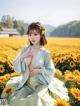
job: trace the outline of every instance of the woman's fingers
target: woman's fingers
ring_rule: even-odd
[[[35,54],[40,50],[38,49],[34,49],[36,50],[31,50],[26,52],[22,57],[22,61],[24,58],[27,58],[31,56],[31,58],[35,56]]]
[[[32,54],[29,52],[25,53],[21,58],[21,60],[25,60],[23,59],[27,58],[31,57],[32,59]]]
[[[35,76],[35,72],[31,71],[30,70],[29,75],[30,77],[34,77]]]
[[[27,58],[31,56],[31,57],[35,56],[35,55],[38,51],[38,49],[34,50],[33,50],[26,52],[22,58],[25,59],[23,58]]]
[[[32,77],[38,75],[40,72],[36,69],[37,70],[29,71],[29,75]]]

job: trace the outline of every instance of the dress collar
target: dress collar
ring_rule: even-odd
[[[41,48],[43,46],[39,45],[29,45],[33,48]]]

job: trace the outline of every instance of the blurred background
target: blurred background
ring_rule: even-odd
[[[8,0],[0,0],[0,36],[5,34],[6,36],[11,35],[9,36],[16,35],[25,35],[27,30],[28,25],[33,22],[40,21],[46,28],[46,30],[47,36],[52,37],[80,37],[80,4],[80,0],[46,0],[13,0],[14,1]]]

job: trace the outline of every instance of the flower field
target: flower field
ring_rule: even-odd
[[[55,106],[80,106],[80,39],[78,38],[47,38],[48,42],[48,44],[44,47],[47,48],[49,51],[50,49],[52,59],[55,66],[56,70],[55,76],[59,79],[63,81],[68,89],[69,99],[70,97],[69,101],[62,100],[60,97],[55,103]],[[15,76],[19,75],[18,74],[14,72],[13,66],[12,62],[19,52],[21,51],[22,47],[28,43],[28,41],[27,37],[1,37],[0,40],[0,95],[2,91],[5,92],[5,90],[3,90],[7,81],[12,77]],[[10,90],[9,88],[8,90]],[[6,91],[7,93],[7,90]]]

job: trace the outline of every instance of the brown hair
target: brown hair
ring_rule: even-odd
[[[27,33],[29,37],[29,34],[30,30],[35,30],[39,33],[40,33],[41,38],[40,41],[40,45],[44,45],[43,46],[48,43],[47,42],[45,31],[44,33],[42,33],[43,27],[40,22],[35,22],[37,23],[33,22],[35,23],[31,23],[28,27]],[[29,40],[30,45],[34,45],[30,42]]]

